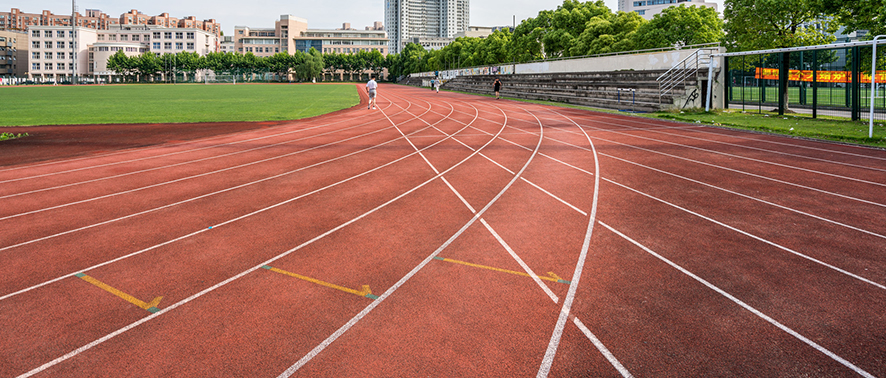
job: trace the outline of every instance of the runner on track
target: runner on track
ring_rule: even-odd
[[[493,84],[494,88],[495,95],[496,99],[500,99],[500,94],[499,94],[501,87],[502,84],[498,78],[496,78]]]
[[[366,85],[369,97],[369,102],[368,109],[374,109],[376,102],[376,94],[378,85],[372,76],[369,81]]]

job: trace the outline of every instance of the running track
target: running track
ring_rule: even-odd
[[[202,139],[0,167],[0,376],[246,376],[637,376],[886,376],[886,151],[485,98],[396,86],[381,86],[378,110],[360,106],[323,117]]]

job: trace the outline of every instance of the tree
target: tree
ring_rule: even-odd
[[[726,23],[724,28],[726,41],[730,51],[743,51],[805,46],[828,43],[834,41],[832,33],[836,31],[836,25],[822,30],[811,27],[817,19],[822,19],[825,15],[812,6],[809,0],[725,0],[724,16]]]
[[[835,40],[832,34],[835,30],[835,25],[827,29],[816,29],[813,22],[825,17],[809,0],[726,0],[724,12],[726,23],[724,30],[726,34],[725,39],[730,50],[740,51],[770,49],[805,46],[829,43]],[[780,83],[780,91],[783,95],[784,111],[788,110],[788,93],[785,80]],[[780,54],[785,68],[790,66],[790,52],[785,52]]]
[[[815,9],[824,14],[833,15],[836,21],[845,27],[847,31],[868,30],[871,37],[886,34],[886,0],[858,0],[854,1],[836,0],[809,0]]]
[[[585,24],[586,28],[575,42],[570,51],[570,56],[577,56],[599,54],[636,49],[635,34],[639,28],[648,22],[635,12],[620,12],[615,15],[603,15],[594,17]]]
[[[682,5],[666,8],[661,13],[654,16],[652,20],[640,26],[634,36],[636,49],[647,49],[667,47],[678,45],[682,46],[718,42],[724,38],[723,26],[725,25],[713,8],[692,6],[688,7]]]
[[[119,50],[109,58],[107,64],[107,69],[116,73],[124,75],[124,77],[132,75],[135,65],[130,57],[126,56],[122,50]]]

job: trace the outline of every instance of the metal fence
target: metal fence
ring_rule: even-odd
[[[751,112],[766,113],[770,112],[804,114],[811,117],[830,116],[861,120],[870,118],[870,102],[872,93],[871,76],[872,41],[754,52],[725,54],[726,82],[726,107]],[[886,120],[886,64],[882,47],[877,51],[876,90],[873,119],[877,121]]]

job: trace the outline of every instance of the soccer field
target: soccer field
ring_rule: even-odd
[[[232,122],[266,121],[300,119],[328,113],[350,107],[359,103],[359,97],[353,84],[331,85],[252,85],[214,85],[189,84],[185,85],[133,85],[12,87],[0,88],[0,100],[4,105],[0,110],[0,126],[22,126],[76,124],[143,123]]]

